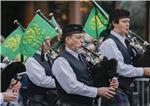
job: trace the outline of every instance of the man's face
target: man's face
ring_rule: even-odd
[[[50,44],[51,40],[51,39],[47,37],[43,42],[43,51],[46,52],[50,49],[51,43]]]
[[[83,39],[84,33],[75,33],[70,36],[68,36],[65,38],[66,44],[67,47],[73,50],[75,50],[82,47],[80,46],[83,45]]]
[[[119,23],[115,23],[113,24],[114,26],[114,31],[120,34],[121,35],[123,35],[128,34],[129,26],[130,19],[128,18],[121,18],[120,20],[119,18]]]

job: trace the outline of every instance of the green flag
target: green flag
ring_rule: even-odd
[[[35,52],[40,46],[44,40],[46,36],[49,36],[51,39],[58,35],[58,31],[57,33],[54,28],[42,17],[38,14],[37,13],[29,24],[26,30],[25,31],[24,36],[22,38],[21,43],[20,47],[21,45],[21,53],[28,57],[33,55]]]
[[[99,9],[94,5],[91,10],[87,20],[84,26],[84,31],[89,34],[92,38],[97,39],[99,39],[101,32],[106,29],[109,21],[108,20],[103,14],[100,10],[101,9]]]
[[[20,48],[19,47],[21,39],[23,35],[23,30],[18,26],[5,40],[1,46],[1,54],[8,57],[9,61],[10,60],[14,59],[19,52],[20,52]]]

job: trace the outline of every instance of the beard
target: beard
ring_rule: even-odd
[[[87,53],[82,49],[84,48],[79,47],[81,48],[76,48],[76,50],[75,51],[80,54],[81,53]]]
[[[80,46],[82,45],[77,45],[75,51],[80,54],[81,53],[85,53],[84,49]]]

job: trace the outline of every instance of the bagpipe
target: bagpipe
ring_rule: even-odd
[[[150,67],[150,44],[145,41],[140,37],[136,35],[136,34],[131,31],[129,31],[129,35],[127,36],[129,39],[130,40],[125,42],[128,47],[128,48],[132,49],[131,52],[132,50],[133,58],[133,65],[136,67]],[[150,86],[150,78],[149,81],[146,85],[145,87],[148,88],[146,87]]]
[[[131,42],[125,42],[128,47],[134,49],[132,50],[136,52],[135,58],[134,56],[133,60],[133,65],[136,67],[150,67],[150,44],[146,42],[140,37],[138,36],[134,33],[130,31],[129,32],[128,38],[129,37]],[[147,79],[144,78],[143,80],[139,80],[137,84],[135,85],[135,89],[136,87],[140,90],[138,91],[139,95],[145,95],[145,96],[145,97],[143,101],[142,101],[145,105],[146,103],[146,98],[148,101],[148,96],[147,97],[146,95],[148,95],[150,86],[150,77],[147,77]],[[141,103],[141,98],[140,101]]]
[[[146,42],[141,38],[131,31],[129,31],[129,35],[128,36],[129,40],[127,41],[125,41],[125,42],[129,49],[133,49],[130,51],[132,51],[133,59],[133,65],[136,67],[150,67],[150,44]]]
[[[52,48],[49,48],[48,54],[51,58],[53,61],[58,55],[60,53]]]
[[[2,70],[1,75],[1,92],[2,92],[6,91],[9,86],[12,79],[14,79],[18,81],[20,81],[23,75],[26,74],[26,69],[24,64],[20,62],[13,62],[11,63],[10,63]]]
[[[109,83],[110,85],[109,80],[110,80],[117,77],[118,76],[117,71],[117,60],[115,59],[108,59],[107,57],[103,56],[99,53],[97,53],[97,54],[83,46],[82,47],[86,52],[86,61],[89,63],[87,63],[90,68],[91,72],[92,71],[91,75],[92,75],[95,86],[98,87],[110,86]],[[92,58],[89,54],[90,52],[92,56],[93,54],[93,56]]]

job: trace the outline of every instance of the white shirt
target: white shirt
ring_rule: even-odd
[[[55,82],[53,78],[51,76],[47,76],[45,72],[45,70],[38,61],[33,58],[34,57],[29,57],[26,62],[25,64],[26,68],[27,74],[30,80],[36,85],[41,87],[50,88],[55,88],[56,86],[55,87]],[[38,51],[35,53],[41,54],[40,51]],[[47,61],[46,55],[45,58]]]
[[[0,63],[0,68],[3,69],[8,65],[5,63]]]
[[[83,96],[92,97],[96,97],[97,93],[97,88],[88,86],[83,83],[78,81],[74,72],[72,68],[66,59],[62,57],[58,57],[54,62],[52,66],[52,72],[63,89],[69,94],[77,94]],[[78,59],[78,54],[70,49],[69,48],[65,48],[66,50],[67,51],[72,54],[72,55]]]
[[[1,105],[4,101],[4,98],[2,92],[0,92],[0,103]]]
[[[108,39],[106,40],[100,45],[99,50],[102,54],[104,56],[108,57],[108,59],[115,58],[117,61],[118,59],[118,64],[117,71],[119,74],[120,75],[126,77],[132,77],[143,76],[144,70],[143,68],[139,68],[135,67],[132,65],[126,64],[124,63],[124,59],[122,54],[119,50],[115,42],[111,39]],[[111,31],[111,34],[119,39],[124,46],[126,47],[125,42],[124,43],[125,36],[122,36],[113,31]]]

